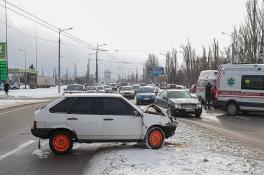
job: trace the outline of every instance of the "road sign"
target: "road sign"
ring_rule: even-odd
[[[160,67],[156,68],[148,68],[147,71],[147,76],[159,76],[164,74],[164,68],[163,67]]]
[[[0,81],[6,81],[7,79],[7,61],[5,60],[0,60]]]
[[[6,43],[0,42],[0,61],[2,59],[6,60]]]

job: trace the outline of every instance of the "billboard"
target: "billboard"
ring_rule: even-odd
[[[6,58],[6,44],[2,42],[0,42],[0,60],[5,60]]]
[[[156,68],[148,68],[147,71],[147,76],[153,76],[151,77],[156,76],[164,75],[164,68],[162,67],[158,67]]]

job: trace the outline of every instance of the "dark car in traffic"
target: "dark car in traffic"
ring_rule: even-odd
[[[170,112],[172,116],[184,116],[189,114],[193,114],[197,117],[200,117],[202,113],[202,107],[200,102],[196,99],[191,96],[186,90],[174,89],[172,90],[165,90],[160,93],[155,99],[155,104],[163,108],[168,109],[168,112]]]
[[[150,104],[154,103],[156,95],[155,92],[155,87],[151,86],[144,86],[139,88],[137,93],[136,96],[136,103],[137,105],[146,104]]]

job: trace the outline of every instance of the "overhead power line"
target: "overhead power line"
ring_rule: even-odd
[[[34,39],[38,38],[36,39],[41,40],[43,41],[56,43],[58,42],[54,40],[50,40],[34,36],[30,34],[20,30],[10,25],[7,25],[9,28],[22,34],[26,37]],[[6,23],[0,20],[0,23],[5,25]]]
[[[6,3],[10,6],[6,8],[10,11],[19,15],[35,23],[56,33],[60,32],[59,31],[59,27],[56,26],[51,24],[48,22],[40,18],[17,6],[9,2]],[[84,41],[77,37],[66,32],[62,34],[62,35],[80,44],[85,45],[91,48],[92,47],[94,47],[89,43]],[[0,4],[4,9],[5,7],[5,6],[2,4]],[[3,2],[4,2],[4,0],[0,0]],[[11,5],[13,8],[10,7]],[[24,13],[26,14],[23,14]]]

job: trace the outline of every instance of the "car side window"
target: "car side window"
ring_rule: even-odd
[[[70,113],[74,114],[78,114],[95,115],[99,115],[101,113],[99,108],[100,104],[99,103],[99,99],[97,98],[80,97],[76,98],[73,104],[71,110],[70,108]]]
[[[102,101],[103,111],[103,115],[133,115],[134,109],[128,103],[121,99],[117,98],[103,98]]]
[[[242,75],[241,89],[256,90],[264,90],[264,76],[254,75],[244,75],[243,77]]]
[[[73,98],[67,98],[63,100],[51,108],[50,109],[49,111],[52,113],[67,113],[69,109],[72,104],[73,100]]]

